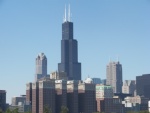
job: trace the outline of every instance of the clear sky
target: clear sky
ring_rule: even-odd
[[[35,66],[35,59],[38,53],[43,52],[45,53],[48,59],[48,73],[57,70],[57,66],[60,61],[61,27],[63,20],[64,10],[65,4],[70,3],[71,6],[72,20],[74,23],[74,38],[78,40],[79,60],[82,64],[82,79],[84,79],[88,76],[93,77],[106,78],[106,66],[109,62],[109,57],[113,61],[117,61],[117,56],[119,56],[119,60],[122,65],[123,69],[123,79],[126,80],[135,79],[138,75],[150,73],[150,4],[150,0],[73,0],[5,0],[0,0],[0,70],[0,89],[3,89],[7,91],[7,102],[10,102],[11,97],[20,95],[25,94],[26,88],[26,82],[34,82]]]

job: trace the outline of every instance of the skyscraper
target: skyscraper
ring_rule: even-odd
[[[134,95],[134,93],[136,89],[136,84],[135,80],[125,80],[122,87],[122,93],[128,94],[132,94],[133,97]]]
[[[58,71],[61,72],[66,72],[67,74],[68,79],[71,80],[81,80],[81,63],[78,62],[78,44],[77,39],[76,41],[73,37],[73,23],[69,20],[71,20],[70,17],[70,8],[69,6],[68,14],[68,18],[67,20],[66,11],[66,7],[65,10],[65,14],[64,21],[62,25],[62,32],[61,49],[61,63],[58,64]]]
[[[137,95],[144,96],[145,96],[145,97],[150,99],[150,74],[144,74],[140,76],[136,76],[136,87]]]
[[[35,77],[36,75],[36,80],[40,79],[46,76],[47,76],[47,59],[45,55],[43,54],[45,53],[42,53],[38,54],[38,55],[36,59],[36,73]]]
[[[107,65],[106,74],[106,79],[107,77],[106,82],[107,85],[111,85],[113,88],[113,92],[116,93],[121,93],[122,91],[122,83],[123,85],[122,80],[122,65],[118,62],[111,62]]]

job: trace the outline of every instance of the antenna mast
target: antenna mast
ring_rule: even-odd
[[[71,16],[70,9],[70,5],[69,3],[68,10],[68,20],[70,23],[71,20]]]

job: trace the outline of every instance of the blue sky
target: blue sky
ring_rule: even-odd
[[[72,20],[74,23],[74,38],[78,40],[79,50],[79,60],[82,64],[82,78],[84,79],[88,76],[93,77],[106,78],[106,66],[109,62],[109,57],[113,61],[117,61],[117,56],[119,56],[119,60],[122,65],[123,69],[123,80],[128,79],[126,80],[135,79],[139,75],[147,73],[150,73],[150,44],[150,0],[94,0],[90,1],[86,0],[42,0],[0,0],[0,65],[0,89],[5,89],[7,92],[7,102],[10,102],[12,96],[18,96],[25,93],[26,87],[26,83],[34,81],[35,67],[35,59],[38,53],[43,52],[45,53],[48,59],[48,73],[57,70],[57,65],[60,61],[60,52],[61,30],[61,25],[63,21],[64,10],[65,4],[70,3],[71,7],[72,16]]]

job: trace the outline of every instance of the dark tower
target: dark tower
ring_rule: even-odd
[[[68,20],[66,17],[66,7],[65,10],[65,14],[64,21],[62,25],[62,32],[61,49],[61,63],[58,64],[58,71],[61,72],[66,72],[67,74],[68,79],[71,80],[81,80],[81,63],[78,62],[78,44],[77,40],[73,39],[73,24],[74,23],[70,22],[70,8],[69,6],[68,15]]]

